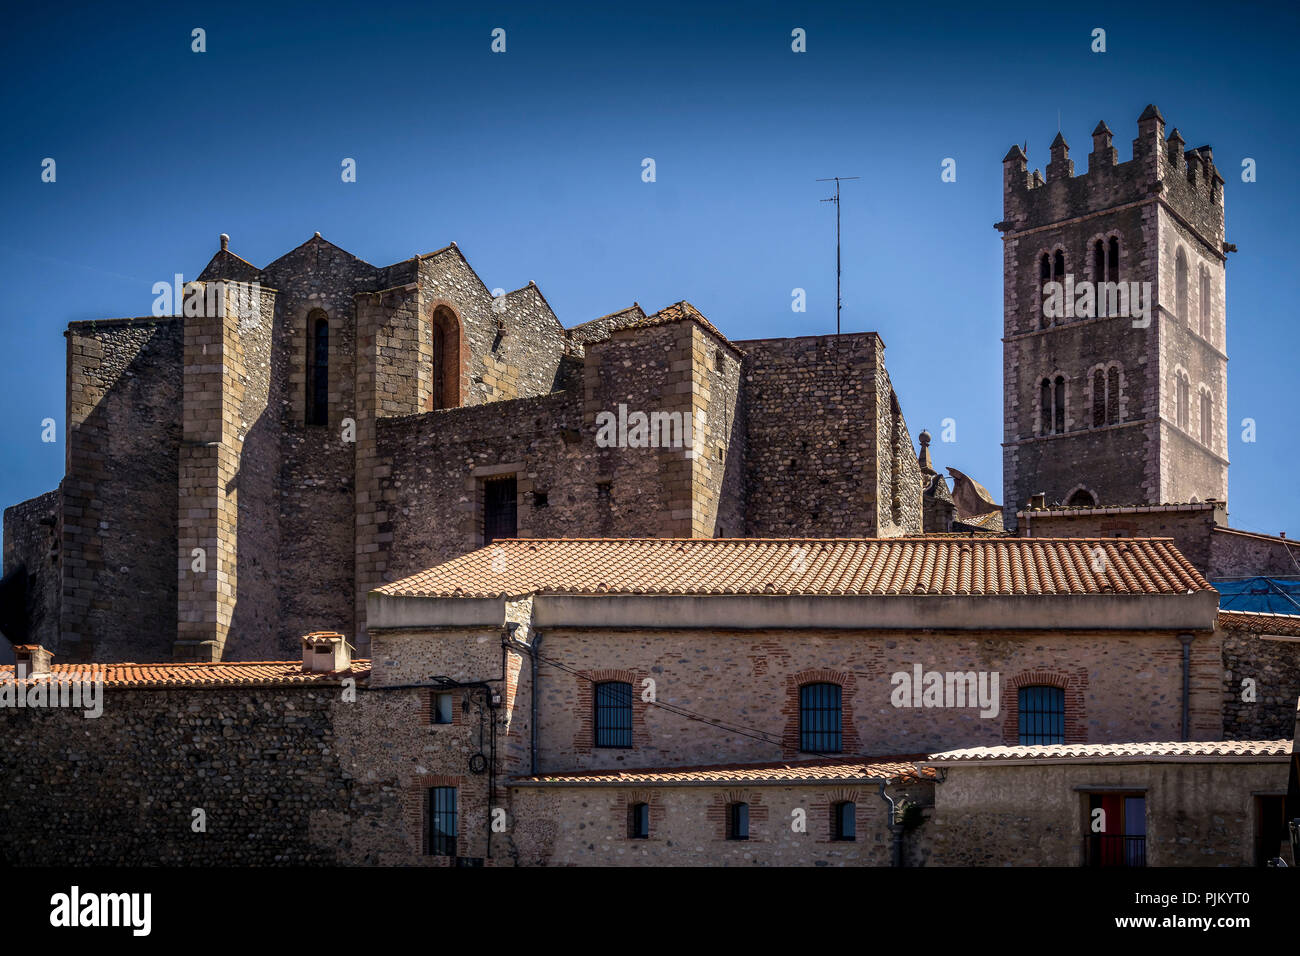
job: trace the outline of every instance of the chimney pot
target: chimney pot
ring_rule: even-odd
[[[52,652],[40,645],[14,645],[15,659],[15,674],[17,678],[47,676],[51,673]]]
[[[351,648],[341,633],[329,631],[318,631],[302,636],[303,660],[303,672],[308,673],[330,673],[350,668],[351,663]]]

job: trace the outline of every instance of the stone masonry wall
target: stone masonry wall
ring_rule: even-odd
[[[59,626],[59,490],[56,489],[4,510],[3,570],[0,575],[8,575],[21,568],[25,569],[27,580],[25,605],[21,610],[28,626],[25,634],[5,633],[10,641],[0,642],[0,664],[14,663],[11,643],[36,643],[51,649],[57,647]],[[6,609],[16,614],[19,609]]]
[[[1254,740],[1293,739],[1296,733],[1296,703],[1300,698],[1300,644],[1293,640],[1271,640],[1250,632],[1226,630],[1222,632],[1223,656],[1223,702],[1225,739]],[[1247,679],[1251,682],[1249,692],[1246,683]]]
[[[848,784],[815,787],[806,785],[749,787],[552,787],[518,786],[511,790],[511,848],[521,866],[890,866],[893,838],[888,827],[889,810],[876,785]],[[856,803],[856,840],[832,840],[833,806],[842,800]],[[749,803],[750,835],[748,840],[727,840],[727,805],[734,802]],[[629,807],[641,801],[650,805],[650,838],[628,838]],[[893,799],[929,804],[933,798],[933,784],[890,785],[888,792]],[[906,857],[922,854],[927,835],[924,826],[905,837]],[[795,811],[803,811],[807,829],[794,829]]]
[[[1284,793],[1286,789],[1286,762],[1259,762],[1121,764],[1108,762],[1019,766],[1000,766],[993,763],[947,766],[947,779],[935,787],[935,811],[926,828],[934,847],[933,861],[940,865],[1077,866],[1083,863],[1089,788],[1129,788],[1146,791],[1146,862],[1148,866],[1254,866],[1255,805],[1247,796],[1253,792]]]
[[[0,819],[0,861],[7,865],[318,865],[348,862],[348,820],[360,821],[383,796],[363,796],[340,761],[339,712],[359,705],[342,703],[340,687],[315,686],[224,689],[105,689],[103,716],[88,720],[80,710],[0,707]],[[192,830],[195,808],[206,812],[206,833]]]
[[[182,396],[182,322],[166,318],[72,323],[66,333],[68,346],[67,473],[62,485],[60,633],[55,650],[59,662],[167,659],[177,620],[177,495]]]
[[[874,536],[883,532],[878,522],[879,435],[876,372],[880,340],[873,332],[847,335],[745,341],[735,343],[746,355],[744,368],[746,431],[746,534],[750,536]],[[919,533],[919,487],[917,528]]]

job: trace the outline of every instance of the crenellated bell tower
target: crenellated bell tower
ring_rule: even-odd
[[[1106,123],[1096,125],[1086,173],[1076,175],[1067,142],[1059,132],[1052,144],[1045,175],[1029,169],[1027,153],[1016,144],[1003,159],[1004,220],[997,224],[1004,241],[1004,503],[1007,528],[1032,495],[1043,491],[1049,505],[1128,505],[1227,499],[1227,470],[1225,262],[1234,247],[1224,241],[1224,185],[1208,145],[1188,151],[1177,128],[1166,134],[1164,118],[1153,104],[1141,113],[1131,160],[1120,163]]]

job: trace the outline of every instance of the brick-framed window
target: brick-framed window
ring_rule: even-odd
[[[630,682],[614,680],[597,683],[593,690],[595,747],[600,748],[615,748],[630,749],[633,744],[633,689]]]
[[[843,689],[839,684],[830,682],[806,683],[800,687],[800,750],[805,752],[828,753],[839,753],[843,751]]]
[[[747,802],[739,801],[727,805],[727,826],[726,839],[736,841],[747,841],[750,836],[750,806]]]
[[[817,843],[849,842],[856,839],[857,822],[857,806],[867,795],[852,787],[832,788],[814,797],[809,808],[809,822],[822,821],[811,827],[810,831]],[[841,826],[846,823],[850,823],[852,836],[845,836]]]
[[[842,800],[833,803],[831,807],[831,841],[836,842],[851,842],[856,841],[857,824],[856,819],[857,801],[847,800]]]
[[[1021,672],[1004,681],[1002,686],[1003,740],[1008,745],[1019,745],[1021,741],[1021,689],[1033,687],[1049,687],[1061,690],[1064,710],[1062,725],[1063,731],[1063,743],[1087,743],[1087,730],[1085,704],[1088,686],[1087,669],[1081,667],[1072,672],[1060,670],[1036,669]],[[1043,723],[1034,724],[1031,720],[1030,729],[1041,728]]]
[[[765,805],[762,792],[742,789],[715,792],[706,811],[706,817],[714,831],[714,839],[721,841],[739,841],[762,842],[763,825],[769,820],[769,808]],[[746,836],[742,837],[736,836],[739,810],[743,806],[744,821],[747,825]]]
[[[1018,688],[1018,743],[1025,745],[1064,744],[1065,720],[1065,688],[1049,685],[1027,685]]]
[[[597,707],[597,687],[604,684],[626,683],[631,689],[630,700],[631,726],[628,747],[643,747],[647,741],[645,722],[646,705],[638,699],[637,692],[641,685],[640,675],[633,670],[610,668],[578,672],[574,677],[575,716],[577,720],[573,745],[576,753],[585,754],[613,749],[623,749],[627,748],[597,743],[596,725]]]
[[[628,807],[628,839],[650,839],[650,804],[643,802],[637,802]]]
[[[658,835],[665,815],[660,792],[656,790],[622,790],[610,808],[614,821],[622,821],[618,831],[625,840],[647,841],[656,842],[662,838]]]
[[[461,726],[463,722],[465,705],[462,692],[446,691],[429,688],[422,688],[420,694],[420,720],[423,725]]]
[[[463,817],[465,812],[465,778],[455,775],[423,774],[411,778],[403,784],[401,795],[403,813],[413,853],[426,863],[450,863],[457,857],[466,855],[464,851],[465,829]],[[446,791],[454,791],[453,798]],[[450,814],[454,812],[454,826]],[[440,852],[450,848],[450,853]]]
[[[802,753],[821,753],[856,752],[859,745],[858,731],[854,722],[852,701],[856,690],[856,675],[851,672],[827,668],[814,668],[788,675],[786,703],[783,710],[786,720],[782,743],[784,757],[793,758]],[[835,685],[839,691],[811,690],[805,693],[804,688],[819,684]],[[835,706],[839,708],[839,720],[835,720]]]
[[[426,855],[435,856],[454,857],[458,855],[459,812],[458,807],[458,788],[454,786],[438,786],[425,790],[424,825],[425,840],[424,851]]]

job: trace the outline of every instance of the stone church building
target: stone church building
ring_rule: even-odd
[[[0,671],[0,818],[0,864],[59,858],[89,863],[500,865],[1262,865],[1286,852],[1287,778],[1300,690],[1300,615],[1224,610],[1215,579],[1300,573],[1288,539],[1228,527],[1224,189],[1209,147],[1188,150],[1153,105],[1140,115],[1132,159],[1121,163],[1105,123],[1097,125],[1087,172],[1078,176],[1059,134],[1043,177],[1017,146],[1004,159],[1004,476],[1001,499],[954,466],[941,475],[925,431],[914,448],[876,333],[734,341],[685,301],[648,314],[637,305],[566,329],[535,285],[493,294],[455,247],[375,268],[317,236],[262,268],[221,247],[169,317],[74,322],[67,331],[67,472],[57,489],[5,511],[0,624],[18,660]],[[107,689],[96,720],[48,701],[75,686]],[[193,808],[205,809],[207,832],[190,829]]]
[[[186,291],[182,316],[75,322],[67,328],[67,472],[58,489],[5,511],[5,573],[10,576],[5,615],[17,643],[43,643],[63,661],[266,660],[293,657],[306,630],[341,630],[366,649],[365,594],[375,587],[500,538],[581,535],[612,537],[892,536],[921,533],[921,472],[875,333],[732,342],[686,301],[647,315],[638,305],[565,329],[535,283],[494,297],[455,245],[393,265],[374,267],[317,236],[261,269],[222,247]],[[601,433],[602,413],[627,424]]]

